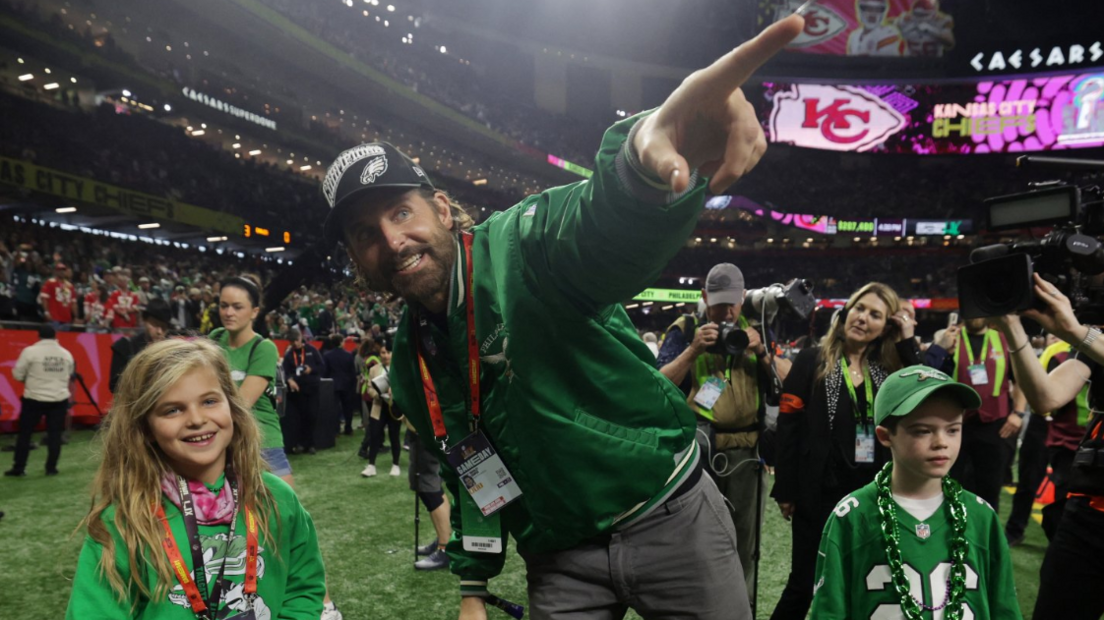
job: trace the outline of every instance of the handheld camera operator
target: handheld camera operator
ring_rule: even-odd
[[[769,392],[772,360],[777,364],[779,379],[784,380],[790,366],[789,360],[773,360],[759,333],[741,313],[745,295],[743,274],[734,264],[724,263],[712,267],[705,280],[702,295],[706,308],[703,316],[683,315],[670,326],[657,360],[661,373],[682,389],[692,410],[697,414],[697,438],[707,472],[713,476],[728,505],[736,530],[738,550],[748,590],[754,593],[755,575],[755,551],[764,502],[762,490],[765,474],[759,462],[758,442],[765,414],[766,396]]]
[[[409,304],[396,333],[391,381],[394,398],[423,439],[442,459],[442,474],[456,501],[452,516],[455,534],[447,547],[452,572],[460,576],[462,619],[486,618],[487,582],[503,568],[508,534],[514,536],[527,567],[533,619],[613,617],[631,607],[645,618],[749,618],[750,612],[731,522],[719,519],[724,503],[712,480],[702,475],[694,416],[678,388],[661,375],[620,303],[646,287],[680,249],[694,228],[708,189],[719,193],[753,168],[767,147],[763,132],[739,85],[802,30],[803,18],[792,15],[686,79],[658,110],[619,122],[605,133],[591,179],[532,196],[467,232],[470,222],[409,158],[385,143],[361,145],[340,154],[322,186],[332,211],[325,224],[326,239],[343,243],[369,290],[399,293]]]
[[[1104,591],[1099,586],[1104,574],[1104,425],[1104,340],[1098,327],[1082,325],[1074,313],[1069,298],[1036,274],[1035,297],[1046,305],[1042,310],[1033,309],[992,319],[1010,343],[1010,355],[1019,385],[1034,411],[1055,411],[1077,398],[1084,387],[1089,386],[1088,401],[1092,416],[1070,467],[1068,484],[1055,492],[1069,495],[1065,509],[1043,561],[1035,617],[1095,620],[1104,615]],[[1048,374],[1035,357],[1019,316],[1034,320],[1047,332],[1070,344],[1077,351]]]

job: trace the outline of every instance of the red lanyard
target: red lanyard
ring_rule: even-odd
[[[300,354],[297,358],[295,349],[292,350],[293,361],[297,367],[301,366],[305,363],[306,357],[306,351],[305,347],[299,351]]]
[[[472,234],[463,232],[462,237],[466,261],[466,285],[465,296],[468,343],[468,364],[470,409],[473,420],[477,425],[480,415],[479,359],[475,327],[473,293]],[[422,353],[421,347],[416,344],[419,367],[427,404],[435,438],[441,445],[443,451],[447,450],[448,435],[444,422],[442,410],[435,386]]]
[[[158,503],[156,513],[164,528],[165,534],[162,543],[178,581],[184,590],[193,612],[199,617],[206,617],[208,606],[191,575],[175,540],[162,505]],[[246,551],[246,570],[244,588],[245,594],[255,594],[257,587],[257,560],[259,545],[258,527],[253,512],[246,505],[244,508],[247,534]],[[229,553],[236,517],[232,523],[226,546],[227,553]],[[201,570],[193,568],[197,574],[204,574]],[[215,600],[211,604],[217,607],[219,601]]]

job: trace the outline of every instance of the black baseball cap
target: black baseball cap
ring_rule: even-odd
[[[360,197],[370,191],[384,189],[425,187],[432,190],[434,187],[423,169],[410,158],[388,142],[375,142],[358,145],[339,154],[329,168],[322,185],[323,194],[331,210],[324,223],[324,237],[327,244],[331,246],[341,240],[341,219],[344,212]]]

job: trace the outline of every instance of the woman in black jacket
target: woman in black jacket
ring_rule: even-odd
[[[890,455],[874,438],[873,402],[879,386],[889,374],[905,366],[922,363],[913,334],[915,324],[902,309],[896,292],[881,283],[869,283],[854,293],[837,316],[819,346],[803,350],[796,358],[784,384],[778,424],[776,480],[772,493],[786,519],[792,521],[792,566],[787,585],[771,620],[804,619],[813,596],[816,556],[821,534],[831,510],[842,497],[872,481]]]

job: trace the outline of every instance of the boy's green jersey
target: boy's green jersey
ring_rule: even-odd
[[[893,584],[880,524],[876,486],[872,482],[842,499],[830,516],[821,540],[818,556],[811,619],[887,620],[904,618],[901,603]],[[962,491],[962,500],[966,507],[966,590],[962,620],[1021,619],[1006,540],[997,515],[989,505],[972,493]],[[949,592],[953,530],[948,502],[943,505],[925,521],[920,522],[900,506],[896,507],[903,568],[911,586],[912,597],[929,608],[943,605]],[[920,616],[926,620],[943,620],[944,612],[925,609]]]

